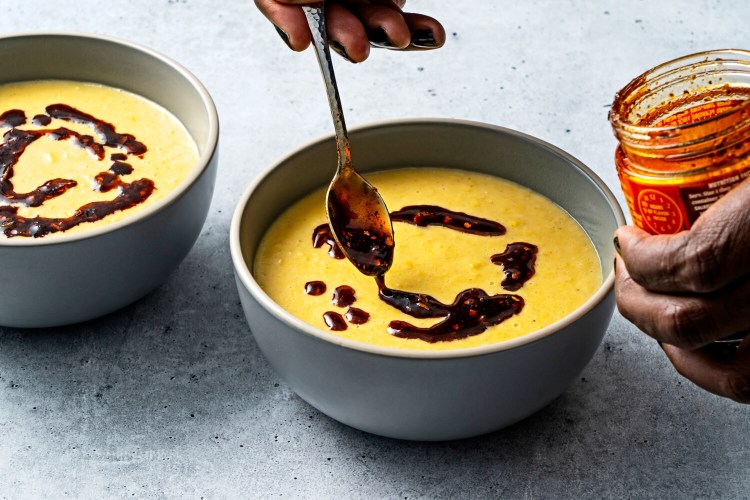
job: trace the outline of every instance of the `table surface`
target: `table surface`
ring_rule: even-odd
[[[656,344],[616,313],[602,345],[580,378],[548,407],[513,427],[478,438],[442,443],[403,442],[374,436],[349,428],[323,415],[296,396],[268,365],[249,331],[238,300],[228,248],[229,219],[243,190],[263,169],[291,149],[333,131],[313,52],[291,53],[249,0],[113,0],[108,2],[38,0],[3,4],[0,33],[43,30],[67,30],[108,34],[144,44],[178,60],[201,79],[217,102],[221,123],[219,175],[211,209],[200,238],[184,262],[159,289],[121,311],[81,325],[35,331],[0,328],[0,497],[159,497],[220,498],[244,496],[433,498],[454,497],[747,497],[750,493],[750,423],[748,408],[701,391],[675,373]],[[488,122],[529,133],[564,149],[592,168],[612,188],[624,208],[612,161],[615,142],[606,115],[615,92],[635,76],[661,62],[697,51],[730,47],[749,48],[746,0],[666,1],[632,0],[442,1],[410,0],[407,6],[443,20],[449,37],[440,51],[400,53],[375,49],[366,64],[353,65],[337,57],[336,69],[349,126],[404,117],[446,117]]]

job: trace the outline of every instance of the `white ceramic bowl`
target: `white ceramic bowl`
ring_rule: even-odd
[[[592,297],[573,313],[554,324],[519,338],[482,347],[431,352],[385,348],[349,340],[301,322],[271,300],[253,278],[252,264],[260,238],[282,210],[312,190],[328,183],[336,163],[334,139],[328,137],[299,149],[269,168],[243,195],[232,219],[230,243],[238,290],[250,329],[269,362],[299,396],[332,418],[359,429],[389,437],[416,440],[443,440],[469,437],[500,429],[535,413],[563,392],[580,374],[600,344],[614,310],[613,283],[613,231],[625,222],[621,209],[605,184],[590,170],[570,155],[533,137],[491,125],[449,120],[417,120],[375,124],[349,132],[356,164],[363,172],[413,166],[460,168],[495,175],[526,186],[550,198],[569,212],[589,234],[600,256],[604,282]]]
[[[0,325],[15,327],[49,327],[84,321],[116,310],[138,299],[162,283],[186,255],[196,241],[206,217],[212,196],[217,166],[218,119],[215,107],[207,91],[193,75],[177,63],[158,53],[130,42],[100,36],[69,33],[30,33],[0,37],[0,59],[3,69],[0,73],[0,84],[27,80],[60,79],[94,82],[124,89],[152,100],[174,114],[185,126],[198,145],[199,163],[183,183],[152,207],[119,222],[79,233],[52,238],[0,238],[0,261],[3,265],[0,299]]]

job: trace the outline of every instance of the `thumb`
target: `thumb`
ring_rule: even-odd
[[[730,191],[699,217],[691,229],[672,235],[651,235],[640,229],[630,226],[620,227],[615,234],[626,266],[631,277],[642,286],[652,291],[673,292],[709,292],[717,290],[750,273],[750,177]]]

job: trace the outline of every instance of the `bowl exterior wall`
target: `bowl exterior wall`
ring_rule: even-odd
[[[142,297],[162,283],[184,258],[197,240],[209,209],[214,186],[218,161],[215,155],[208,167],[197,180],[182,196],[150,217],[99,236],[56,245],[26,246],[22,247],[0,246],[0,262],[13,262],[3,272],[3,281],[7,284],[0,293],[0,326],[30,328],[60,326],[88,320],[114,311]]]
[[[485,355],[442,359],[419,359],[378,355],[341,346],[302,332],[280,321],[263,307],[238,280],[239,294],[248,323],[259,346],[271,365],[300,397],[325,414],[343,423],[364,431],[387,437],[423,441],[450,440],[476,436],[504,428],[538,411],[561,394],[580,375],[600,344],[614,309],[613,292],[575,323],[534,343]]]

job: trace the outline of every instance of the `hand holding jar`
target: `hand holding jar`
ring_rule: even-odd
[[[745,403],[750,403],[750,315],[750,177],[705,212],[690,230],[671,235],[653,235],[632,226],[621,227],[616,234],[622,257],[617,258],[615,287],[618,307],[622,315],[659,342],[678,372],[706,390]],[[748,334],[740,344],[713,342],[737,334]]]
[[[445,41],[445,31],[441,24],[433,18],[420,14],[402,12],[406,0],[329,0],[325,2],[330,47],[349,62],[358,63],[368,59],[370,46],[400,50],[427,50],[441,47]],[[316,3],[309,0],[255,0],[257,7],[273,24],[284,42],[294,51],[302,51],[311,43],[311,37],[301,5]]]
[[[617,260],[615,290],[620,313],[658,341],[678,371],[704,389],[740,402],[750,403],[750,51],[725,50],[692,55],[661,65],[634,80],[616,96],[610,116],[619,144],[615,157],[619,176],[635,226],[621,227],[616,233]]]

